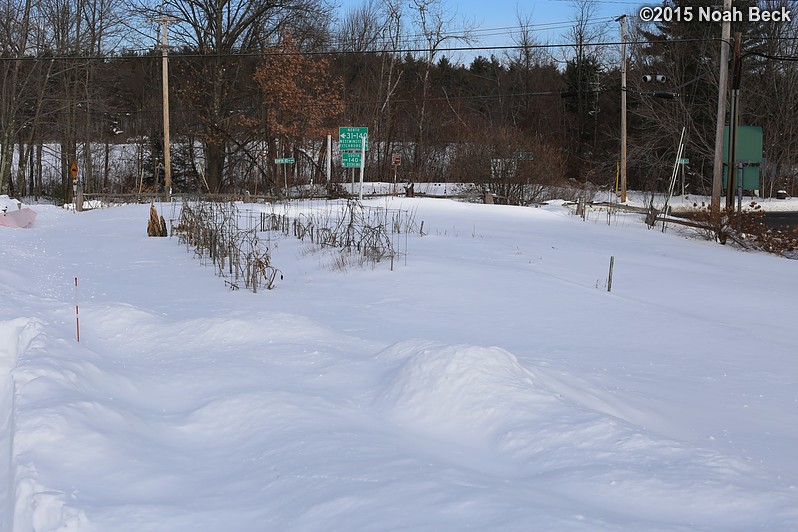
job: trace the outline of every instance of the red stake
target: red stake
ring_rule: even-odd
[[[75,301],[76,323],[76,334],[77,342],[80,342],[80,332],[79,319],[78,296],[78,277],[76,276],[74,280],[75,284]]]

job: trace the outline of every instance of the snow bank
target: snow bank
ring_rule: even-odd
[[[784,525],[798,517],[798,510],[789,508],[795,487],[786,485],[774,494],[771,478],[743,460],[679,443],[605,412],[636,410],[606,399],[609,394],[584,389],[585,382],[568,374],[552,375],[544,368],[524,368],[514,355],[501,348],[464,345],[444,345],[411,341],[394,345],[379,355],[394,367],[384,377],[384,391],[378,399],[387,416],[405,434],[414,434],[415,443],[454,466],[485,471],[524,481],[583,506],[625,515],[634,522],[648,523],[640,529],[649,529],[654,522],[690,523],[693,527],[750,528],[779,514]],[[756,494],[756,485],[764,491]]]
[[[0,519],[1,529],[16,532],[32,532],[58,530],[65,531],[90,530],[85,514],[69,505],[69,495],[40,484],[36,479],[36,465],[26,462],[24,456],[24,438],[17,438],[16,403],[17,386],[15,375],[19,359],[29,352],[34,342],[41,337],[44,326],[40,320],[29,318],[18,318],[13,320],[0,322],[0,478],[7,479],[0,486]]]
[[[286,274],[285,281],[269,293],[232,292],[175,240],[146,238],[147,204],[74,213],[43,205],[36,231],[6,231],[0,273],[1,423],[7,436],[0,454],[3,532],[16,508],[13,532],[40,530],[299,531],[469,530],[793,531],[798,520],[798,419],[795,408],[795,262],[649,231],[636,216],[619,215],[612,224],[569,216],[557,205],[535,209],[401,198],[389,204],[416,211],[427,236],[412,236],[407,264],[390,272],[387,264],[346,273],[321,268],[296,239],[273,236],[274,261]],[[605,275],[609,254],[617,257],[615,290],[610,294],[595,280]],[[75,342],[73,277],[80,276],[81,343]]]

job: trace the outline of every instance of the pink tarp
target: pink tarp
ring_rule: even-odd
[[[24,228],[33,224],[36,217],[36,212],[29,208],[25,207],[19,209],[9,208],[4,212],[0,212],[0,227]]]
[[[27,227],[33,224],[36,219],[36,211],[28,207],[24,207],[20,202],[3,194],[0,198],[0,227]]]

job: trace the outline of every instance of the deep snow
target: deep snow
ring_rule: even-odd
[[[40,205],[34,228],[0,231],[0,479],[0,529],[13,531],[510,530],[795,530],[798,525],[798,378],[796,261],[736,250],[681,235],[676,228],[648,230],[639,216],[593,212],[585,222],[560,205],[536,208],[465,204],[442,199],[367,200],[366,204],[411,210],[427,234],[408,237],[406,263],[340,271],[296,239],[273,235],[272,261],[286,276],[272,292],[231,291],[176,240],[146,237],[147,204],[77,212]],[[605,289],[610,256],[616,257],[612,294]],[[81,341],[76,343],[75,302],[80,310]],[[176,209],[159,206],[168,219]]]

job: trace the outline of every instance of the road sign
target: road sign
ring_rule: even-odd
[[[72,162],[70,168],[70,173],[72,177],[72,178],[76,178],[78,173],[78,167],[76,162]]]
[[[368,127],[339,127],[339,150],[343,151],[350,150],[362,150],[362,139],[366,138],[366,150],[368,150]]]
[[[278,158],[276,159],[275,160],[275,164],[291,164],[295,163],[295,159],[293,158]]]
[[[392,154],[392,165],[396,166],[401,165],[401,154]]]
[[[347,168],[359,168],[361,165],[362,154],[359,152],[342,152],[342,167]]]
[[[684,165],[689,164],[689,158],[682,158],[680,159],[679,160],[679,164],[680,164]]]

